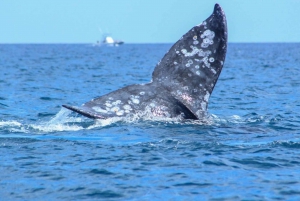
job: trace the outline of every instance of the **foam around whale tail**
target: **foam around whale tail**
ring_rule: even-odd
[[[220,74],[224,63],[227,46],[227,27],[225,14],[220,6],[216,3],[212,15],[201,24],[194,27],[183,36],[179,41],[175,43],[158,64],[155,69],[152,76],[153,82],[155,82],[169,91],[173,96],[184,104],[188,108],[200,119],[207,110],[208,101]]]

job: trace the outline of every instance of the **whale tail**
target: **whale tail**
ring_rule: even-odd
[[[220,74],[225,60],[227,45],[227,29],[226,18],[224,12],[220,6],[216,4],[212,15],[201,24],[194,27],[183,36],[179,41],[175,43],[161,61],[156,67],[153,73],[153,81],[157,82],[165,88],[175,97],[185,105],[199,118],[200,118],[207,109],[208,101]]]
[[[144,85],[131,85],[115,91],[86,103],[79,107],[63,105],[65,107],[90,118],[107,118],[117,116],[124,116],[130,113],[134,113],[147,110],[151,112],[154,116],[175,117],[179,115],[187,119],[201,119],[207,110],[208,101],[220,74],[225,60],[227,45],[227,27],[225,14],[220,6],[216,3],[213,13],[204,21],[190,30],[178,41],[169,50],[155,68],[152,75],[152,82]]]

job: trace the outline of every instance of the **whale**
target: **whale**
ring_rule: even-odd
[[[208,102],[222,70],[225,60],[227,48],[227,25],[225,13],[219,4],[215,4],[213,12],[209,17],[200,24],[193,27],[176,42],[156,65],[152,74],[152,80],[148,83],[131,85],[114,91],[85,103],[81,106],[61,105],[64,107],[89,118],[96,119],[105,119],[115,117],[123,117],[134,114],[146,114],[154,117],[173,118],[188,119],[197,120],[205,118],[207,114]]]

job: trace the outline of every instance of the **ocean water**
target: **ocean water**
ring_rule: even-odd
[[[139,118],[134,117],[121,119],[93,120],[75,114],[61,107],[62,104],[79,105],[101,95],[131,84],[149,82],[155,66],[172,44],[127,44],[117,47],[95,47],[84,44],[53,44],[35,45],[25,44],[19,45],[1,44],[0,52],[0,200],[242,200],[300,200],[300,44],[229,44],[225,65],[210,99],[208,114],[205,121],[179,121],[167,119]]]

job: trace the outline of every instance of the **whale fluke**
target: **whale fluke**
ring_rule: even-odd
[[[64,105],[62,106],[90,118],[101,119],[118,116],[122,117],[134,113],[145,112],[154,116],[174,118],[179,116],[185,119],[200,119],[204,117],[207,111],[208,101],[220,74],[225,60],[227,45],[227,27],[225,14],[220,6],[216,3],[213,13],[204,21],[190,30],[177,41],[164,56],[154,69],[151,82],[146,84],[131,85],[120,89],[90,101],[79,107]]]

